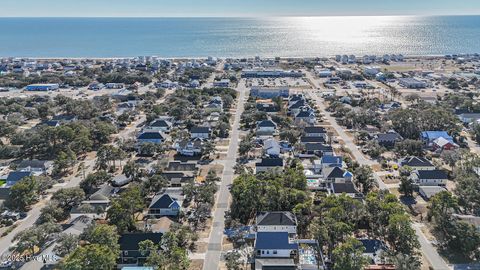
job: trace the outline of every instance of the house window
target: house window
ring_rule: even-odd
[[[267,253],[268,254],[270,254],[268,250]]]
[[[266,251],[262,250],[262,255],[266,253],[264,252]]]
[[[277,254],[277,250],[275,250],[274,249],[273,254]]]

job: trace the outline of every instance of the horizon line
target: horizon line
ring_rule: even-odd
[[[140,18],[153,18],[196,18],[299,18],[332,17],[436,17],[459,16],[480,16],[480,14],[377,14],[379,15],[371,14],[347,14],[345,15],[252,15],[216,16],[207,16],[209,15],[201,16],[0,16],[0,19],[7,18],[17,18],[21,19],[38,18],[60,18],[64,19],[69,18],[133,18],[131,19]]]

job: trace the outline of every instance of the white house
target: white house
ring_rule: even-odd
[[[263,158],[260,162],[256,163],[255,172],[258,173],[270,171],[280,172],[283,171],[283,160],[280,158]]]
[[[444,186],[447,184],[448,176],[446,172],[442,170],[416,170],[418,171],[414,171],[411,175],[410,178],[413,182],[419,186]]]
[[[264,147],[263,147],[266,154],[271,157],[277,157],[279,156],[281,151],[279,143],[275,140],[276,139],[271,138],[264,141]]]
[[[191,138],[194,138],[207,139],[209,138],[211,133],[211,129],[209,127],[205,127],[195,126],[197,127],[192,127],[190,131],[191,135]]]
[[[172,123],[169,121],[161,119],[158,119],[153,121],[146,127],[145,127],[143,131],[146,132],[162,132],[169,133],[172,127]]]
[[[213,84],[214,87],[227,88],[230,86],[230,80],[228,79],[223,79],[219,81],[214,81]]]
[[[407,88],[416,89],[425,88],[428,86],[426,82],[418,80],[414,78],[403,78],[399,79],[399,84]]]
[[[368,66],[364,68],[363,73],[368,76],[373,77],[377,75],[380,71],[380,68],[376,66]]]
[[[277,126],[272,120],[262,120],[264,121],[259,121],[257,124],[257,133],[262,134],[267,134],[271,135],[276,132]]]
[[[149,207],[148,214],[150,216],[158,217],[165,216],[178,216],[180,212],[181,207],[181,203],[178,198],[175,198],[169,194],[161,194],[163,195],[158,195],[154,197]]]
[[[257,232],[255,242],[255,254],[257,258],[289,258],[297,253],[298,248],[298,244],[294,240],[289,238],[288,232]]]
[[[291,235],[295,235],[297,232],[297,221],[295,216],[292,212],[281,211],[277,212],[261,212],[257,214],[256,219],[256,232],[287,232]]]
[[[422,157],[418,157],[412,156],[414,157],[408,157],[404,159],[400,163],[403,168],[403,166],[407,166],[409,167],[413,170],[435,170],[436,168],[431,162],[426,159]]]

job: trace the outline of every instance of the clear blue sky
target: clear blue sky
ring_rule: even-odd
[[[207,16],[227,17],[232,16],[271,16],[332,15],[435,15],[480,14],[480,0],[0,0],[0,17],[82,17],[114,16],[121,17],[176,17],[183,16],[187,17],[194,16],[198,17]]]

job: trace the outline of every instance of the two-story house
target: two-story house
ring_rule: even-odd
[[[271,120],[262,120],[264,121],[259,121],[257,124],[257,130],[256,128],[257,134],[268,135],[272,135],[276,132],[277,128],[277,127],[276,123]]]
[[[285,211],[279,211],[275,212],[261,212],[257,214],[256,219],[256,232],[288,232],[291,236],[296,235],[297,231],[297,221],[295,216],[293,213]]]
[[[442,170],[416,170],[411,174],[410,178],[413,182],[419,186],[444,186],[447,184],[448,176],[446,172]]]
[[[211,131],[210,127],[206,127],[196,126],[197,127],[192,127],[190,130],[191,138],[194,138],[207,139],[210,137]]]
[[[282,159],[280,158],[263,158],[261,161],[256,163],[255,166],[255,173],[260,173],[269,171],[278,172],[276,173],[283,171],[283,168],[284,164]]]

